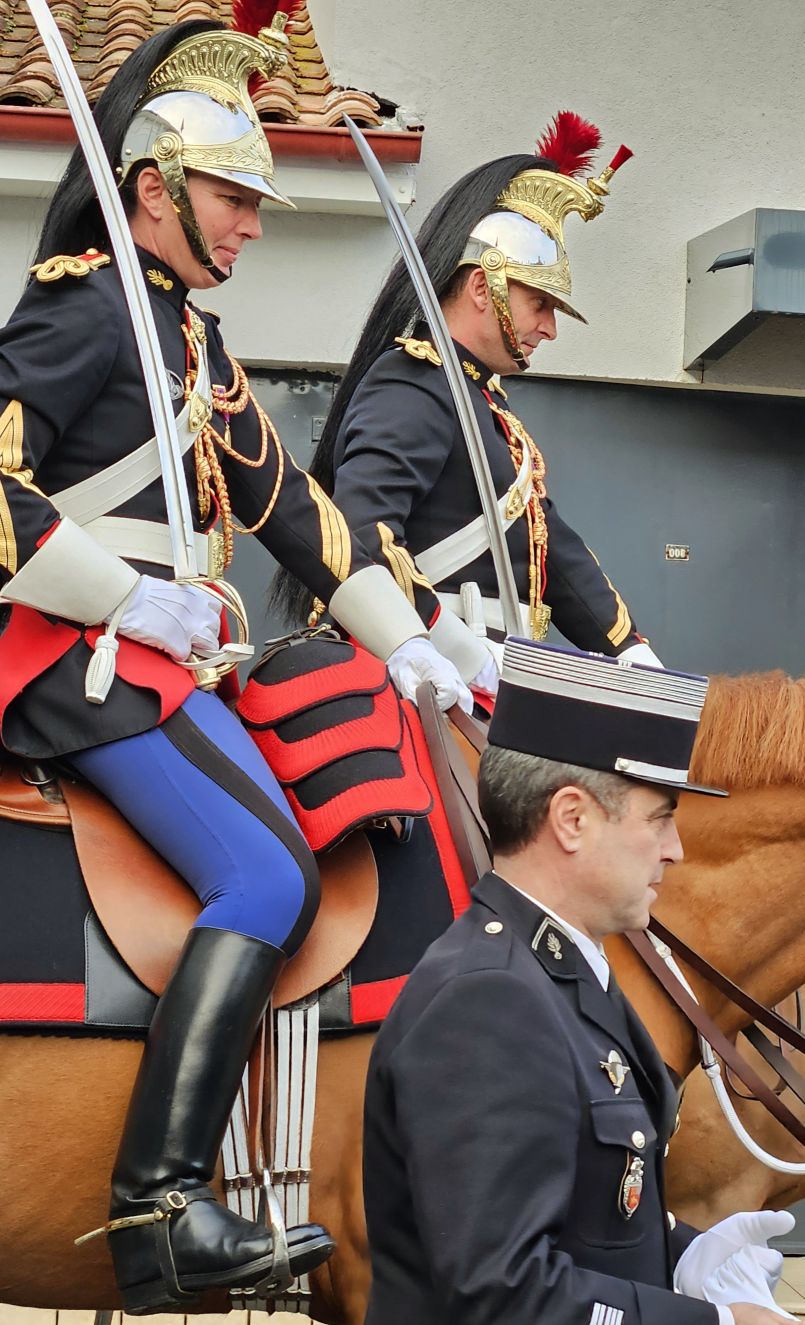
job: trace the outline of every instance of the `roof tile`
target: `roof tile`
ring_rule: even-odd
[[[231,0],[77,0],[52,0],[51,8],[91,103],[95,102],[125,58],[155,31],[185,19],[215,19],[231,22]],[[368,93],[334,86],[318,44],[305,2],[285,28],[290,46],[290,62],[281,74],[260,86],[254,96],[256,108],[263,119],[314,126],[338,125],[344,113],[370,126],[380,126],[379,103]],[[64,108],[64,100],[24,0],[6,0],[7,16],[0,20],[0,103]]]

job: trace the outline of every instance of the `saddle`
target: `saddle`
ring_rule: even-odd
[[[71,835],[86,889],[100,925],[117,954],[145,988],[158,997],[165,988],[187,934],[201,909],[195,894],[104,797],[91,788],[44,767],[4,755],[0,770],[0,819]],[[301,950],[285,969],[273,994],[275,1006],[280,1007],[302,998],[336,979],[369,934],[377,905],[378,883],[374,860],[365,836],[355,833],[320,862],[322,885],[320,911]]]

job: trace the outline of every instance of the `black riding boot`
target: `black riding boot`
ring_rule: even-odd
[[[111,1221],[145,1216],[142,1224],[109,1229],[109,1243],[125,1312],[136,1315],[181,1309],[203,1290],[227,1286],[248,1287],[267,1279],[273,1260],[273,1240],[266,1228],[239,1216],[218,1202],[209,1188],[242,1074],[273,985],[286,958],[279,950],[259,940],[228,931],[201,927],[191,931],[177,967],[156,1009],[130,1103],[112,1181]],[[304,1225],[288,1230],[291,1271],[298,1276],[316,1267],[332,1253],[335,1243],[319,1225]]]

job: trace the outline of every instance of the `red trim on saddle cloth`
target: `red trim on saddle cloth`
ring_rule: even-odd
[[[372,710],[364,716],[347,720],[294,740],[289,740],[283,735],[284,723],[275,725],[245,723],[271,769],[282,783],[290,785],[337,760],[360,751],[378,749],[400,751],[404,737],[404,721],[399,700],[389,679],[379,693],[365,692]],[[238,705],[239,714],[244,717],[244,705]]]
[[[338,776],[347,770],[337,760],[316,772],[313,777],[322,780],[331,771],[326,800],[312,808],[305,808],[296,791],[305,780],[301,778],[295,785],[281,784],[303,835],[314,853],[328,849],[353,830],[370,821],[390,816],[409,817],[423,817],[431,811],[433,800],[429,785],[420,772],[409,725],[403,713],[401,739],[397,753],[398,776],[367,778],[364,772],[362,781],[341,791],[336,790]],[[362,752],[371,757],[374,751],[358,752],[345,758],[360,762]]]
[[[428,821],[438,853],[454,916],[459,917],[470,905],[471,897],[465,881],[460,861],[454,842],[443,800],[440,793],[417,710],[411,701],[402,701],[409,723],[416,759],[422,776],[431,789],[433,802]]]
[[[352,986],[350,993],[351,1017],[354,1025],[358,1025],[378,1022],[385,1019],[407,980],[407,975]]]
[[[247,725],[271,725],[327,701],[353,694],[379,693],[387,682],[386,664],[356,645],[355,655],[342,662],[328,662],[307,673],[276,682],[266,681],[267,667],[259,662],[238,704],[238,713]],[[307,647],[304,643],[293,647]]]
[[[18,1022],[29,1023],[46,1022],[83,1023],[85,1011],[85,984],[74,983],[0,983],[0,1022]]]

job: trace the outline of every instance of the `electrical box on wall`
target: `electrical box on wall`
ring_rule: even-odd
[[[690,240],[687,247],[687,286],[684,352],[684,367],[689,370],[705,367],[734,347],[769,317],[805,317],[805,211],[757,208]]]

